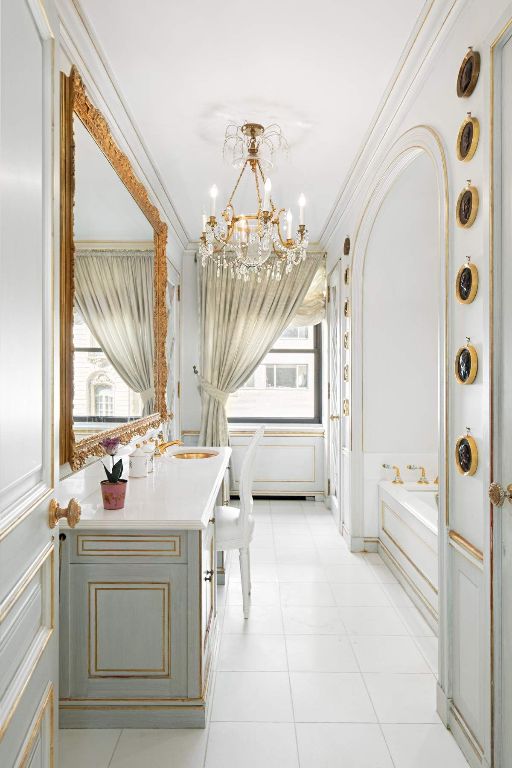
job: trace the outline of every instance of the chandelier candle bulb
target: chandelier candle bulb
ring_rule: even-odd
[[[267,178],[265,182],[264,189],[264,194],[263,211],[270,211],[270,198],[271,190],[272,186],[270,178]]]
[[[202,218],[202,231],[204,234],[206,230],[207,220],[207,216],[203,211]]]
[[[299,207],[299,225],[303,226],[304,224],[304,210],[306,202],[305,196],[301,193],[299,197],[298,203]]]
[[[292,213],[290,209],[289,208],[286,215],[287,229],[287,240],[291,240],[292,238],[292,224],[293,218]]]
[[[211,217],[215,217],[216,209],[216,200],[218,193],[218,189],[216,185],[215,184],[211,187],[210,192],[210,200],[211,198],[210,213]]]

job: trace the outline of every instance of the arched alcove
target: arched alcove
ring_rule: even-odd
[[[363,383],[362,398],[363,450],[366,456],[375,456],[377,468],[381,454],[388,454],[396,463],[416,463],[414,456],[432,457],[428,471],[437,476],[438,428],[438,309],[440,296],[438,234],[438,194],[434,167],[427,154],[422,152],[400,173],[388,190],[377,213],[367,244],[363,270],[362,321]]]

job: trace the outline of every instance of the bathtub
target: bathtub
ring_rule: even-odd
[[[389,481],[381,481],[379,485],[378,501],[379,505],[379,552],[421,612],[433,630],[437,632],[438,614],[438,507],[436,498],[438,486],[421,486],[416,483],[406,483],[402,485],[395,485]]]

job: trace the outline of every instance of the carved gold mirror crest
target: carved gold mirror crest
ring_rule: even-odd
[[[128,158],[116,144],[105,118],[89,99],[80,76],[74,66],[68,76],[61,72],[61,256],[60,279],[61,284],[60,311],[61,334],[60,349],[61,406],[60,411],[60,464],[68,462],[73,470],[81,469],[88,457],[104,455],[100,442],[107,437],[118,437],[123,444],[159,425],[167,418],[166,396],[167,376],[166,345],[167,321],[166,299],[167,281],[166,245],[167,241],[167,224],[161,220],[158,210],[151,202],[145,187],[136,176]],[[103,368],[112,362],[104,345],[99,351],[93,344],[78,348],[76,341],[77,315],[77,287],[84,288],[77,280],[82,274],[87,257],[99,258],[103,253],[113,262],[122,256],[139,260],[145,279],[146,312],[135,334],[141,350],[152,350],[146,356],[146,378],[152,386],[144,390],[142,385],[129,387],[124,376],[124,400],[131,399],[121,418],[109,415],[113,412],[113,398],[106,394],[105,371],[98,370],[94,393],[88,395],[87,413],[94,413],[85,429],[77,429],[75,393],[76,387],[77,353],[89,361],[101,352]],[[102,216],[107,223],[104,231],[108,232],[108,215],[113,215],[104,183],[91,184],[91,175],[77,187],[77,166],[83,168],[89,165],[102,170],[102,174],[112,173],[107,186],[115,190],[116,201],[121,199],[119,221],[126,225],[126,236],[96,238],[76,237],[77,215],[80,224],[85,217],[77,210],[84,198],[98,203],[92,211],[87,210],[88,220],[95,223]],[[130,230],[131,221],[140,220],[148,230],[148,237],[138,246]],[[98,299],[104,300],[111,283],[97,279],[93,284],[92,297],[102,292]],[[90,322],[84,321],[83,311],[80,320],[88,337],[96,343],[98,335]],[[77,146],[91,148],[91,157],[77,158]],[[135,272],[132,283],[125,290],[125,296],[136,282],[139,273]],[[123,353],[126,361],[132,357],[130,348]],[[116,267],[117,273],[123,272],[124,263]],[[128,216],[123,209],[133,204]]]

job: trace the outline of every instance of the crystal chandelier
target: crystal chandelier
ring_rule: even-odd
[[[272,125],[266,128],[257,123],[246,123],[242,126],[229,126],[225,133],[224,156],[230,158],[232,164],[242,168],[226,205],[221,214],[222,222],[218,224],[216,216],[216,202],[218,191],[215,185],[210,189],[210,216],[203,215],[203,225],[199,248],[203,268],[210,261],[217,265],[217,277],[222,269],[228,269],[233,277],[247,281],[254,275],[259,283],[264,275],[277,280],[306,258],[308,243],[308,232],[304,223],[305,197],[301,194],[299,200],[299,224],[296,236],[292,238],[292,212],[275,205],[271,197],[271,181],[265,174],[263,168],[272,166],[275,153],[288,147],[278,125]],[[241,180],[247,169],[252,175],[256,189],[257,212],[249,215],[236,213],[233,201]],[[285,220],[285,237],[282,230],[281,218]]]

